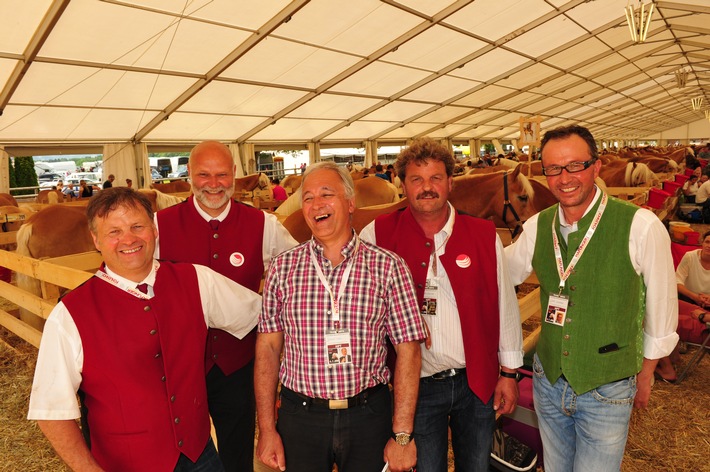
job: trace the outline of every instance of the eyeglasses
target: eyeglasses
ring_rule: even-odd
[[[593,158],[587,161],[580,161],[572,162],[565,166],[553,166],[543,167],[542,171],[544,176],[556,176],[561,174],[563,169],[570,173],[576,173],[585,170],[593,164],[596,160],[596,158]]]

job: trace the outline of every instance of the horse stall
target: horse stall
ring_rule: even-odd
[[[17,274],[21,274],[38,280],[41,288],[41,295],[37,295],[9,283],[0,281],[0,297],[18,306],[17,313],[0,310],[0,325],[12,332],[34,346],[38,348],[41,336],[41,327],[56,304],[63,289],[71,290],[86,281],[100,265],[102,261],[101,255],[97,251],[40,260],[0,249],[0,266],[7,267]],[[21,316],[20,310],[24,311]]]

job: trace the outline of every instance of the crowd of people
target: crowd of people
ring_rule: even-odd
[[[514,412],[518,399],[518,368],[523,365],[522,333],[515,290],[534,270],[541,284],[540,310],[546,314],[532,364],[534,397],[547,471],[619,471],[632,409],[649,405],[654,375],[663,375],[678,344],[678,293],[700,306],[686,312],[690,323],[703,324],[710,291],[710,233],[700,249],[674,272],[668,232],[654,213],[606,195],[594,182],[601,166],[595,141],[586,127],[570,126],[547,131],[542,139],[541,157],[547,184],[560,202],[528,220],[521,238],[505,249],[491,222],[457,212],[449,201],[456,161],[449,150],[431,138],[416,138],[388,169],[378,166],[375,176],[392,182],[398,177],[409,203],[405,209],[378,217],[358,234],[353,230],[354,184],[347,168],[321,161],[304,169],[301,191],[303,217],[314,236],[298,245],[274,216],[233,199],[235,167],[228,147],[209,140],[192,149],[188,166],[193,194],[184,202],[153,214],[144,197],[128,187],[106,187],[88,203],[89,230],[105,262],[92,279],[62,299],[49,316],[40,347],[28,418],[36,421],[61,457],[75,470],[252,471],[256,416],[259,428],[256,457],[267,466],[292,472],[369,471],[447,471],[449,429],[456,471],[487,471],[496,415]],[[209,437],[210,416],[216,430],[217,448]]]

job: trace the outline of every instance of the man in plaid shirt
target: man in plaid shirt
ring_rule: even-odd
[[[347,170],[331,162],[322,162],[309,167],[302,178],[302,211],[314,238],[274,258],[268,270],[263,291],[263,313],[259,319],[255,369],[255,388],[259,426],[258,457],[268,466],[292,472],[331,471],[334,463],[343,471],[380,471],[387,462],[391,471],[409,471],[416,463],[416,440],[411,436],[418,392],[418,381],[421,362],[419,342],[425,338],[425,329],[417,304],[411,276],[404,261],[392,253],[360,240],[352,229],[351,218],[355,208],[353,182]],[[389,389],[390,373],[386,365],[387,337],[393,343],[397,354],[393,413]],[[276,391],[279,380],[282,384],[277,423],[275,417]]]

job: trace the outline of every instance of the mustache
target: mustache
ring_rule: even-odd
[[[431,191],[424,191],[416,196],[417,200],[425,198],[439,198],[439,194],[437,192]]]

